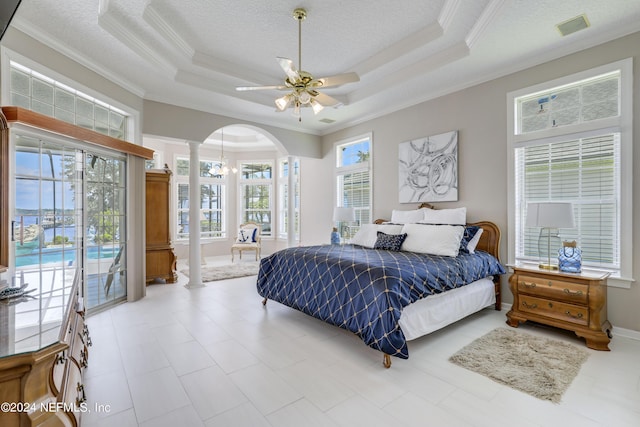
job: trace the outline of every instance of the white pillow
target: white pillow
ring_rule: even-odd
[[[404,251],[436,255],[456,257],[459,251],[460,243],[464,233],[464,227],[455,225],[406,224],[402,228],[402,233],[407,233],[407,237],[400,248]]]
[[[437,224],[460,225],[466,225],[466,207],[460,207],[462,208],[442,209],[431,209],[427,208],[421,209],[423,212],[423,218],[417,222],[428,224]]]
[[[416,210],[405,211],[399,210],[393,210],[391,217],[391,223],[399,224],[418,223],[424,219],[424,214],[422,211],[425,209],[420,209]]]
[[[474,254],[478,243],[483,232],[483,228],[479,228],[475,235],[474,236],[469,242],[467,245],[467,249],[470,254]]]
[[[377,232],[381,231],[387,234],[400,234],[403,225],[381,224],[363,224],[351,240],[350,243],[369,248],[373,248],[377,239]]]
[[[255,243],[256,241],[257,227],[244,227],[239,230],[237,236],[236,243]]]

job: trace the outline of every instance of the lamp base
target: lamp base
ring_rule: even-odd
[[[560,268],[556,265],[554,265],[541,263],[538,265],[539,269],[541,269],[551,271],[558,271],[559,269]]]

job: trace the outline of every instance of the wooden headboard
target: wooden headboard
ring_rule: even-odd
[[[468,223],[467,225],[477,226],[483,229],[480,240],[477,246],[477,249],[485,251],[491,254],[500,261],[499,251],[501,235],[499,227],[494,223],[490,221],[479,221],[481,222]],[[435,209],[434,206],[427,203],[421,203],[418,208],[426,208]],[[378,225],[389,220],[378,219],[373,222]]]

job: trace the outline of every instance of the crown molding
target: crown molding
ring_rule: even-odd
[[[410,80],[416,76],[425,74],[469,55],[470,51],[465,42],[459,42],[430,56],[372,82],[366,85],[362,85],[357,89],[349,93],[349,99],[353,102],[358,102],[377,94],[384,90],[389,89],[396,85],[398,81],[406,81]]]
[[[442,36],[444,32],[440,24],[436,22],[428,25],[422,29],[387,47],[381,50],[377,53],[369,58],[352,67],[361,77],[401,57],[409,54],[413,51],[430,43]]]
[[[144,10],[142,17],[151,27],[175,48],[188,58],[194,58],[195,50],[187,41],[178,34],[169,22],[164,19],[158,12],[153,5],[153,3],[149,3]]]
[[[460,3],[460,0],[446,0],[438,18],[438,21],[441,27],[445,30],[447,29],[453,20],[454,17]]]
[[[123,25],[121,21],[117,18],[109,7],[109,0],[100,0],[99,4],[98,19],[98,25],[133,51],[170,74],[174,76],[178,68],[170,61],[146,43],[136,34],[128,28]]]
[[[195,65],[206,70],[222,74],[251,83],[271,85],[283,82],[284,78],[278,81],[272,76],[244,68],[239,65],[226,60],[208,55],[199,51],[195,51],[192,60],[193,65]],[[274,70],[277,64],[274,60]]]
[[[476,23],[469,32],[465,40],[470,49],[480,38],[498,15],[502,7],[505,3],[505,0],[492,0],[483,11]]]

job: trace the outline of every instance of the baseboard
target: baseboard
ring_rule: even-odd
[[[627,338],[640,341],[640,331],[637,331],[619,327],[613,326],[611,333],[615,336],[623,337]]]
[[[640,341],[640,331],[633,330],[614,326],[612,328],[611,333],[615,336],[623,337],[631,339]],[[508,311],[512,308],[512,304],[506,303],[501,303],[501,307],[502,311]]]

